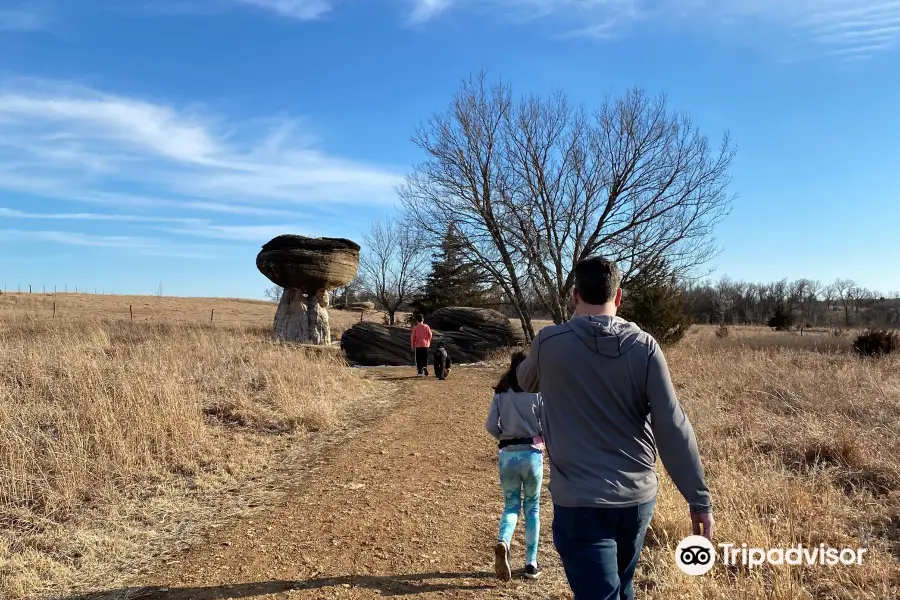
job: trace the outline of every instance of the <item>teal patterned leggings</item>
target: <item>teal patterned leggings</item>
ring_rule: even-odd
[[[517,523],[519,514],[523,507],[522,493],[524,489],[524,508],[526,531],[526,564],[537,564],[537,558],[540,523],[540,499],[543,471],[543,453],[538,450],[504,451],[499,454],[499,470],[501,486],[504,494],[504,511],[500,521],[499,540],[504,542],[509,546]]]

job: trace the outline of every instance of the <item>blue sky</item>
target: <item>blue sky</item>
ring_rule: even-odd
[[[254,257],[262,243],[282,232],[359,238],[367,222],[395,210],[394,185],[421,157],[409,138],[420,121],[446,106],[462,78],[484,67],[522,93],[563,90],[589,107],[636,84],[668,95],[671,106],[689,112],[704,132],[715,138],[729,130],[738,150],[733,172],[734,210],[717,233],[724,250],[712,265],[717,274],[756,281],[807,276],[829,282],[841,276],[886,293],[899,289],[900,169],[900,1],[879,0],[261,0],[0,0],[0,285],[98,289],[118,293],[156,293],[161,281],[166,294],[259,297],[268,283],[255,269]]]

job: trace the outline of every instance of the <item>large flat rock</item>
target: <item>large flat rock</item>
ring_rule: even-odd
[[[486,309],[453,308],[437,311],[427,321],[433,330],[432,353],[438,342],[443,341],[454,363],[473,363],[488,359],[496,351],[519,345],[524,341],[524,337],[508,319],[500,313]],[[349,362],[364,366],[402,366],[415,364],[410,344],[411,329],[405,327],[393,326],[364,322],[355,325],[344,333],[340,343]]]
[[[410,345],[411,329],[403,327],[364,322],[355,325],[343,333],[341,340],[341,347],[350,363],[362,366],[399,366],[414,365],[414,355]],[[498,347],[475,334],[463,332],[434,332],[431,353],[439,341],[443,341],[454,363],[474,363],[487,359]]]
[[[273,239],[263,246],[256,259],[257,269],[275,284],[287,289],[297,289],[314,292],[321,289],[330,290],[348,283],[356,276],[358,270],[360,246],[351,240],[340,238],[312,238],[296,235],[282,235]]]
[[[426,319],[426,323],[435,331],[471,333],[483,339],[496,347],[512,347],[522,344],[525,338],[520,326],[514,324],[506,316],[499,312],[491,309],[466,307],[447,307],[436,311]]]

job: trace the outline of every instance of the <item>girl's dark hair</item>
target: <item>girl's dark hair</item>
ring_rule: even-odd
[[[524,391],[519,384],[516,371],[519,365],[526,360],[528,354],[526,349],[521,349],[512,353],[509,368],[499,380],[494,389],[496,393],[503,393],[512,390],[520,393]]]

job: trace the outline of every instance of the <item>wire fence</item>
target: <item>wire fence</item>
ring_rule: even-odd
[[[18,286],[11,290],[6,285],[0,292],[0,315],[7,318],[27,317],[32,318],[45,318],[50,320],[80,318],[109,319],[136,322],[186,322],[210,325],[224,324],[231,325],[260,325],[271,324],[275,306],[271,302],[243,299],[209,298],[183,298],[158,295],[132,296],[101,293],[99,287],[96,294],[81,287],[48,289],[23,286],[21,293]]]

